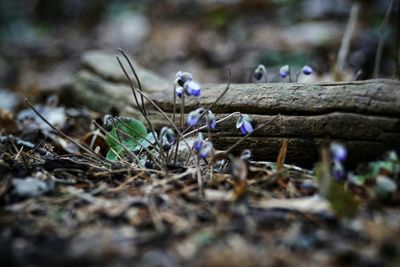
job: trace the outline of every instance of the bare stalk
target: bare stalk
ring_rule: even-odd
[[[187,147],[190,149],[190,146],[185,138],[184,138],[182,133],[175,124],[161,108],[151,99],[142,92],[140,91],[135,91],[138,93],[143,96],[144,99],[146,100],[157,109],[157,110],[168,122],[171,126],[182,139]],[[157,141],[158,142],[157,138],[155,138]]]
[[[185,95],[183,92],[181,99],[180,116],[180,123],[179,128],[182,132],[182,130],[184,123],[184,117],[185,111],[184,113],[185,101]],[[176,141],[176,145],[174,159],[173,163],[176,164],[178,154],[179,146],[180,137],[178,134]]]
[[[340,48],[338,54],[335,69],[335,80],[340,80],[345,66],[345,63],[350,47],[351,40],[358,20],[360,9],[360,5],[358,2],[354,2],[351,8],[350,13],[349,19],[342,39]]]
[[[118,56],[117,55],[117,60],[126,77],[129,81],[132,91],[136,100],[136,92],[140,94],[141,95],[142,103],[143,113],[142,113],[148,125],[149,126],[155,140],[160,150],[160,156],[165,160],[165,156],[162,150],[162,147],[159,141],[156,137],[155,134],[155,130],[152,124],[147,115],[147,111],[145,110],[144,101],[144,94],[142,90],[138,90],[134,87],[130,77],[127,73],[124,66],[123,65]],[[129,59],[123,52],[121,52],[125,57],[125,58],[130,66],[138,82],[138,84],[140,84],[139,80]],[[140,87],[141,89],[141,84]]]
[[[216,121],[217,123],[217,124],[226,120],[235,115],[240,115],[240,112],[234,112]],[[183,136],[186,137],[198,132],[199,130],[203,130],[203,129],[207,128],[207,125],[203,125],[205,126],[202,126],[196,129],[184,134]]]
[[[256,127],[252,133],[248,133],[239,140],[225,151],[226,154],[230,153],[230,152],[246,139],[253,133],[257,131],[262,128],[271,123],[279,117],[280,116],[277,116],[273,118],[266,122],[265,122],[257,127]]]
[[[65,134],[57,128],[51,124],[48,120],[41,115],[39,111],[37,111],[35,107],[31,104],[29,100],[26,97],[25,102],[34,112],[37,116],[38,116],[51,128],[59,135],[64,138],[68,140],[76,146],[94,157],[94,158],[104,162],[104,161],[108,163],[112,164],[112,162],[97,154],[93,151],[80,144],[74,140],[70,137]]]
[[[128,151],[131,156],[135,159],[138,164],[140,163],[139,159],[135,154],[130,152],[122,142],[121,140],[115,139],[115,137],[111,136],[109,136],[126,150],[124,151]],[[160,169],[162,168],[160,163],[158,161],[157,157],[155,157],[147,148],[141,147],[145,150],[152,156],[154,161]],[[107,133],[107,131],[95,121],[92,122],[101,130],[105,133]],[[116,131],[117,133],[129,138],[129,136],[124,132],[116,128]],[[129,127],[131,127],[121,120],[118,120],[122,123],[125,123],[125,126]],[[146,138],[145,140],[149,142]],[[130,128],[131,129],[134,131],[134,129]],[[115,152],[114,149],[113,151]],[[139,143],[138,145],[140,145]]]
[[[139,78],[131,62],[131,61],[124,51],[120,48],[119,49],[118,49],[120,52],[122,54],[128,63],[132,72],[133,73],[138,85],[139,90],[142,92],[143,92],[142,86]],[[143,96],[141,95],[142,110],[145,116],[149,115],[147,113],[147,111],[144,102]]]
[[[376,53],[374,65],[373,78],[378,78],[380,66],[381,64],[382,54],[385,40],[384,39],[384,33],[391,16],[394,1],[392,0],[390,3],[388,8],[385,14],[385,16],[379,29],[379,40]]]

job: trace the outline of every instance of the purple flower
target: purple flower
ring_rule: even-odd
[[[343,162],[347,157],[347,152],[346,148],[342,145],[334,142],[330,146],[330,150],[332,158],[337,161]]]
[[[192,127],[193,126],[197,125],[201,116],[204,111],[204,108],[199,108],[193,111],[188,114],[187,122],[188,126]]]
[[[176,75],[175,83],[182,87],[183,87],[186,82],[192,80],[192,75],[191,73],[179,71]]]
[[[184,88],[180,86],[177,86],[175,89],[176,96],[181,97],[182,97],[182,96],[184,92]]]
[[[213,146],[211,142],[207,142],[207,143],[203,145],[199,153],[199,155],[201,158],[205,158],[212,152],[213,148]]]
[[[200,96],[201,92],[201,90],[200,85],[196,82],[192,80],[190,80],[185,82],[183,87],[184,87],[186,93],[190,96]]]
[[[236,124],[236,128],[239,129],[240,129],[241,133],[244,135],[251,133],[254,131],[253,127],[251,123],[252,119],[247,115],[243,114],[240,114],[239,118]]]
[[[176,138],[175,132],[170,128],[167,127],[163,127],[160,132],[160,138],[164,138],[165,137],[170,144],[174,143]]]
[[[279,73],[281,77],[281,78],[285,78],[289,75],[289,71],[290,71],[289,65],[285,65],[281,67]]]
[[[163,150],[164,151],[168,151],[170,150],[172,146],[170,142],[168,140],[166,136],[162,136],[164,137],[161,137],[161,146]]]
[[[240,158],[242,160],[249,160],[251,158],[252,154],[251,150],[250,149],[246,149],[242,151]]]
[[[203,145],[204,141],[203,134],[200,132],[199,132],[196,139],[195,140],[193,145],[193,149],[197,152],[199,152],[201,149]]]
[[[207,126],[211,129],[215,129],[217,123],[216,120],[215,116],[209,109],[208,112],[206,116]]]
[[[344,179],[346,174],[345,171],[345,170],[341,162],[337,160],[335,160],[333,161],[332,172],[332,176],[336,178],[338,180],[342,180]]]
[[[306,65],[302,68],[302,70],[303,74],[308,75],[312,74],[313,70],[310,66]]]
[[[258,81],[259,81],[264,77],[266,76],[267,71],[264,65],[261,64],[255,69],[254,74],[254,78]]]

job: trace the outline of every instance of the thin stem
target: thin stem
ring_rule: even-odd
[[[216,121],[217,123],[217,124],[226,120],[235,115],[239,115],[241,113],[239,112],[234,112]],[[198,132],[199,130],[203,130],[203,129],[207,128],[207,125],[203,125],[205,126],[202,126],[194,130],[184,134],[183,136],[186,137]]]
[[[201,130],[206,128],[208,128],[208,137],[209,139],[207,140],[211,140],[211,133],[210,128],[209,130],[208,125],[204,125],[204,126],[199,127],[196,129],[188,133],[184,134],[184,137],[186,137],[192,134],[197,133]],[[235,115],[239,115],[242,113],[238,112],[234,112],[221,119],[216,121],[217,124],[226,120]],[[191,155],[188,155],[187,159],[185,164],[188,164]],[[192,148],[193,150],[193,145]]]
[[[138,164],[140,163],[138,157],[128,150],[126,146],[122,143],[122,141],[119,136],[120,131],[116,126],[114,121],[113,119],[113,123],[116,130],[117,136],[117,138],[111,135],[109,135],[111,138],[121,146],[122,146],[127,153],[134,159],[135,159]],[[109,133],[100,125],[94,120],[92,120],[92,123],[98,127],[98,128],[105,134]],[[110,147],[111,150],[121,159],[121,158],[118,154],[114,149]],[[126,134],[122,132],[123,136],[124,135]],[[106,140],[106,137],[103,138]]]
[[[190,150],[190,146],[185,138],[184,138],[182,133],[171,119],[156,103],[142,92],[141,91],[137,91],[137,93],[141,94],[145,100],[146,100],[157,109],[157,110],[168,122],[171,126],[177,133],[182,139],[182,140]],[[158,138],[155,138],[157,141],[159,143],[157,139]]]
[[[264,123],[255,128],[253,132],[252,133],[248,133],[239,140],[224,152],[227,154],[230,153],[230,152],[246,139],[253,133],[257,131],[265,126],[270,123],[271,123],[279,117],[280,116],[277,116]]]
[[[376,53],[374,65],[373,78],[378,78],[380,65],[381,65],[382,54],[385,40],[384,39],[384,32],[390,19],[390,16],[392,12],[392,9],[394,1],[392,0],[389,5],[382,23],[380,26],[379,31],[379,35],[380,35]]]
[[[203,181],[200,166],[200,160],[199,155],[197,155],[196,160],[196,169],[197,181],[199,189],[199,192],[200,196],[204,196]]]
[[[151,150],[145,147],[138,142],[137,145],[139,145],[141,148],[142,149],[149,153],[153,159],[154,163],[161,169],[162,169],[162,167],[161,163],[160,163],[158,158],[155,156]],[[123,136],[124,134],[124,136],[129,138],[130,136],[124,132],[118,129],[117,131],[119,131]],[[139,166],[140,164],[140,162],[137,156],[136,156]]]
[[[157,157],[154,155],[152,151],[151,151],[147,148],[142,145],[138,142],[139,147],[140,146],[151,155],[153,159],[160,168],[161,168],[161,164],[157,163],[158,161]],[[137,131],[128,124],[122,120],[118,118],[116,119],[123,124],[130,130],[134,132],[139,135],[140,135]],[[149,140],[145,137],[141,136],[141,138],[142,138],[150,144],[151,144],[150,140]],[[160,153],[159,149],[158,152]],[[125,135],[127,134],[125,133],[124,133]],[[127,137],[129,137],[128,135]]]
[[[137,130],[133,128],[128,124],[124,121],[117,117],[116,119],[123,124],[131,131],[138,135],[143,139],[146,141],[150,144],[151,144],[151,141],[149,139],[148,140],[146,136],[143,136],[137,132]]]
[[[139,90],[142,92],[143,92],[142,86],[139,78],[135,70],[135,69],[132,64],[130,59],[129,58],[121,48],[119,48],[120,53],[122,54],[128,63],[134,75],[138,85]],[[143,112],[146,117],[148,115],[147,112],[144,102],[143,96],[141,94],[142,108]]]
[[[138,100],[135,92],[135,88],[131,79],[127,72],[123,66],[121,61],[120,60],[118,56],[116,56],[116,58],[121,68],[124,73],[124,74],[127,78],[131,89],[134,97],[135,102],[137,106],[137,108],[141,114],[145,117],[145,114],[143,109],[142,111],[140,104]]]
[[[228,82],[226,87],[224,90],[216,100],[207,108],[206,108],[200,116],[197,125],[197,129],[195,130],[196,132],[200,129],[204,129],[204,127],[199,127],[201,119],[207,114],[208,114],[208,111],[210,111],[223,97],[226,94],[230,87],[231,81],[231,71],[232,70],[228,69]],[[190,129],[190,127],[189,127],[183,132]],[[208,127],[207,123],[205,127]]]
[[[296,74],[296,79],[295,81],[297,84],[299,76],[301,75],[302,70],[299,70]]]
[[[179,128],[182,132],[182,130],[184,123],[184,117],[185,111],[184,113],[185,101],[185,95],[183,92],[181,99],[180,116],[180,123]],[[176,147],[175,149],[174,162],[172,163],[176,164],[178,154],[179,146],[179,141],[180,137],[178,134],[176,141]]]
[[[176,85],[174,82],[173,93],[173,108],[172,121],[175,121],[176,107]]]
[[[344,68],[346,59],[347,58],[350,47],[351,39],[352,39],[357,22],[359,15],[360,7],[360,3],[356,2],[352,5],[350,12],[349,18],[341,43],[337,57],[337,60],[335,68],[335,78],[336,80],[341,79],[341,77],[343,73]]]
[[[59,135],[64,138],[68,140],[76,146],[89,154],[91,154],[95,158],[101,161],[104,161],[108,163],[112,164],[112,162],[95,153],[95,152],[85,147],[74,140],[70,137],[65,134],[57,128],[54,126],[46,119],[41,115],[39,111],[37,111],[35,107],[31,104],[29,100],[26,97],[25,102],[34,112],[37,115],[51,128]]]
[[[125,152],[139,163],[139,161],[138,157],[128,150],[128,149],[123,143],[120,137],[119,132],[120,132],[115,122],[114,118],[112,118],[112,121],[114,128],[117,130],[115,131],[118,139],[118,141],[125,151]],[[114,138],[111,134],[110,137]],[[116,155],[118,155],[119,156],[117,152]],[[114,149],[113,152],[115,153]]]
[[[143,107],[144,109],[144,98],[148,99],[144,94],[142,90],[138,90],[134,87],[130,77],[127,73],[124,66],[123,65],[118,56],[116,58],[126,77],[130,82],[129,82],[133,93],[136,100],[135,92],[139,93],[141,96]],[[147,111],[143,109],[143,115],[149,127],[158,146],[160,151],[160,155],[162,159],[165,159],[165,156],[162,150],[162,147],[159,141],[156,137],[155,134],[155,130],[152,124],[147,115]],[[129,60],[123,52],[121,52],[125,57],[132,70],[133,71],[135,76],[138,81],[138,84],[140,84],[135,71]],[[141,89],[141,84],[140,87]]]
[[[142,148],[148,152],[153,158],[153,159],[160,169],[162,169],[162,167],[160,163],[158,161],[157,157],[155,157],[146,147],[145,149],[142,145]],[[95,121],[92,121],[98,128],[106,134],[107,134],[108,131],[107,131],[100,125]],[[110,136],[111,138],[119,144],[119,145],[124,146],[124,144],[111,135]],[[119,132],[126,137],[130,138],[125,132],[121,131],[118,128],[118,132]],[[135,154],[132,153],[133,156],[136,160],[138,164],[139,166],[140,164],[140,162],[138,158]],[[130,127],[130,126],[123,121],[119,119],[120,122],[125,124],[125,126]],[[135,130],[133,129],[132,129],[133,131]],[[145,139],[146,141],[148,140],[146,139]],[[140,145],[139,142],[138,145]],[[148,142],[150,143],[149,140]]]

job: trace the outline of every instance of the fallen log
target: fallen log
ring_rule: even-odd
[[[400,82],[392,80],[370,80],[366,81],[310,84],[285,83],[281,84],[231,84],[229,89],[225,96],[214,106],[212,111],[220,117],[236,111],[250,115],[256,127],[269,121],[273,121],[254,133],[233,151],[237,153],[246,148],[252,149],[255,159],[264,160],[275,160],[283,140],[288,139],[287,162],[303,165],[310,165],[318,160],[320,147],[335,141],[345,144],[349,151],[349,164],[377,159],[389,150],[400,150]],[[217,149],[225,150],[242,137],[240,133],[235,127],[235,117],[218,124],[217,129],[212,131],[213,142]],[[205,84],[200,98],[190,98],[185,101],[185,109],[186,113],[200,106],[209,107],[225,89],[226,84]],[[173,105],[173,97],[171,93],[154,93],[152,97],[161,108],[168,113],[172,113]],[[180,103],[177,103],[177,111]]]
[[[334,140],[344,143],[349,148],[349,163],[377,159],[385,152],[392,149],[400,151],[400,82],[392,80],[369,80],[365,81],[310,84],[284,83],[232,84],[226,95],[211,110],[219,117],[238,111],[250,115],[256,127],[268,121],[272,122],[253,134],[236,148],[235,153],[239,153],[244,148],[252,148],[255,159],[266,160],[275,160],[283,140],[287,139],[289,144],[287,158],[287,162],[299,164],[311,164],[318,160],[320,147]],[[91,52],[83,55],[82,64],[85,69],[78,73],[72,86],[72,93],[68,91],[68,98],[75,105],[85,105],[97,111],[108,113],[112,107],[118,107],[122,113],[144,120],[135,108],[131,90],[113,54],[108,54],[101,52]],[[154,74],[135,65],[146,94],[158,103],[171,116],[173,102],[172,83]],[[242,138],[235,126],[235,117],[219,124],[212,134],[213,142],[218,149],[224,150]],[[203,84],[202,97],[186,99],[185,104],[186,113],[200,106],[209,107],[225,88],[226,84]],[[159,127],[168,123],[156,112],[149,117]]]

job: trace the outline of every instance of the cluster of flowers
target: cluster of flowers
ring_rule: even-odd
[[[194,81],[191,73],[179,71],[176,75],[174,86],[175,86],[175,93],[177,97],[181,98],[186,95],[188,96],[197,97],[201,95],[201,88],[198,82]],[[217,125],[216,117],[211,110],[201,107],[194,110],[189,113],[186,122],[189,127],[197,127],[202,119],[204,118],[206,126],[210,129],[215,129]],[[210,141],[206,142],[203,137],[203,135],[199,132],[193,147],[194,151],[201,157],[204,158],[212,151],[213,147],[212,143]],[[236,128],[240,130],[243,135],[249,134],[254,131],[253,127],[251,123],[252,121],[249,116],[241,113],[236,124]],[[171,147],[169,146],[173,143],[168,140],[167,136],[163,136],[162,132],[160,136],[162,144],[166,144],[166,148]]]
[[[176,74],[175,85],[175,92],[178,97],[182,97],[185,94],[189,96],[193,96],[198,97],[201,93],[201,89],[199,83],[193,80],[192,74],[185,72],[180,71]]]
[[[254,77],[256,81],[260,81],[264,79],[266,83],[267,79],[267,70],[265,66],[261,64],[255,69],[254,73]],[[279,72],[280,78],[284,79],[289,76],[290,78],[290,67],[289,65],[285,65],[280,68]],[[296,78],[296,82],[299,76],[302,72],[304,75],[310,75],[313,73],[313,69],[310,66],[306,65],[297,73]]]
[[[211,142],[209,141],[206,142],[204,139],[203,135],[200,131],[197,135],[197,137],[193,145],[193,149],[201,158],[205,158],[212,152],[213,146]]]
[[[290,74],[290,67],[289,65],[285,65],[281,67],[279,73],[281,77],[281,78],[285,78],[289,76]],[[306,65],[301,69],[301,71],[304,75],[308,75],[312,74],[313,70],[310,66]]]

